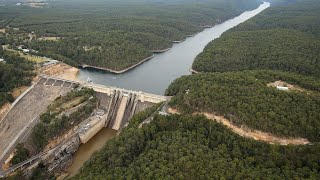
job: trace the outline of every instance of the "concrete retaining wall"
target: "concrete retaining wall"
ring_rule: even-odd
[[[96,118],[94,119],[88,123],[90,126],[91,127],[87,129],[87,131],[80,133],[79,134],[80,140],[82,144],[83,142],[83,144],[87,142],[105,126],[105,121],[104,119]]]

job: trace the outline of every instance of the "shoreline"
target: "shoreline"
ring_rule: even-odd
[[[166,49],[160,50],[151,50],[151,52],[156,54],[163,53],[171,49],[172,46]]]
[[[85,68],[83,69],[87,68],[91,68],[94,69],[107,71],[115,74],[120,74],[128,71],[145,62],[153,58],[156,55],[152,54],[154,55],[148,57],[137,63],[125,69],[121,70],[114,70],[107,68],[100,67],[87,65],[85,64],[80,65],[80,67]]]
[[[173,44],[184,42],[187,38],[185,38],[181,40],[172,41]],[[200,30],[199,34],[201,32]],[[188,37],[187,35],[186,37]]]
[[[192,74],[196,74],[200,72],[195,70],[191,67],[189,70]]]
[[[203,29],[193,34],[185,35],[185,38],[181,40],[179,40],[171,41],[172,45],[171,47],[166,49],[160,50],[150,50],[153,54],[152,56],[148,57],[137,63],[125,69],[121,70],[114,70],[109,68],[105,68],[96,66],[92,66],[85,64],[79,65],[82,69],[88,68],[105,71],[116,74],[121,74],[126,72],[147,61],[151,59],[155,56],[155,54],[163,53],[171,49],[173,45],[174,44],[181,43],[187,40],[188,38],[193,37],[202,32],[206,29],[209,29],[214,27],[227,21],[233,18],[230,18],[223,21],[217,22],[213,25],[207,25],[199,26]],[[195,73],[199,73],[199,72],[190,68],[190,72]],[[258,6],[258,7],[262,5],[263,3]],[[244,12],[246,12],[245,10]]]

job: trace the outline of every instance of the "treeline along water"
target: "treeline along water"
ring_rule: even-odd
[[[204,31],[192,37],[186,39],[186,41],[176,44],[167,52],[160,54],[156,54],[154,58],[127,72],[122,74],[115,74],[101,71],[85,69],[81,69],[78,78],[81,80],[86,81],[89,76],[93,81],[94,83],[136,90],[158,94],[163,94],[171,82],[177,78],[183,75],[191,74],[190,69],[195,57],[200,53],[209,42],[219,37],[222,33],[235,26],[251,18],[270,6],[270,4],[265,2],[261,6],[254,10],[246,12],[235,18],[227,21],[212,28],[205,29]],[[87,143],[81,146],[79,151],[75,154],[75,161],[69,169],[70,177],[77,173],[84,162],[89,159],[92,154],[92,152],[102,148],[105,142],[116,135],[115,131],[109,129],[105,129],[99,133]]]
[[[210,28],[206,29],[192,37],[187,38],[185,41],[174,45],[170,50],[161,54],[156,54],[154,58],[127,72],[122,74],[115,74],[101,71],[85,69],[81,69],[78,78],[85,81],[88,77],[93,80],[94,83],[123,88],[158,94],[162,95],[172,81],[181,76],[190,74],[190,68],[196,56],[203,51],[204,47],[211,41],[217,38],[219,38],[222,33],[239,24],[255,16],[270,6],[270,3],[265,2],[256,9],[245,12],[238,16],[225,22]]]

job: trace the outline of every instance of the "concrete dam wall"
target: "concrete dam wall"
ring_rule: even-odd
[[[110,128],[115,130],[119,130],[124,127],[125,127],[134,114],[138,113],[155,104],[153,99],[152,102],[143,101],[139,98],[139,94],[124,92],[120,90],[115,90],[109,94],[105,92],[97,92],[97,96],[99,100],[99,108],[97,111],[96,115],[92,116],[88,122],[80,126],[79,135],[81,142],[84,143],[88,142],[91,138],[103,128],[105,127]]]
[[[153,105],[162,102],[167,101],[169,97],[147,93],[119,88],[78,81],[68,80],[49,76],[45,75],[40,75],[41,79],[39,83],[48,86],[72,87],[76,84],[80,86],[91,88],[96,92],[99,100],[99,105],[94,115],[80,125],[79,130],[79,136],[82,143],[85,143],[104,127],[111,128],[115,130],[119,130],[126,125],[134,114],[140,112]]]
[[[73,128],[72,138],[67,137],[62,143],[48,151],[39,154],[11,168],[4,172],[0,171],[0,177],[4,177],[10,173],[31,163],[38,162],[42,158],[50,155],[56,152],[60,147],[66,144],[64,147],[69,147],[68,143],[72,143],[75,139],[79,139],[79,143],[86,143],[103,128],[107,127],[116,130],[124,128],[134,114],[138,113],[155,104],[162,102],[167,101],[168,97],[146,93],[139,91],[128,90],[114,87],[110,87],[84,82],[79,82],[41,75],[40,78],[25,94],[18,98],[16,103],[0,122],[0,134],[3,138],[0,142],[0,161],[2,165],[14,149],[17,143],[22,142],[27,142],[33,127],[40,121],[39,116],[46,111],[46,107],[55,99],[66,94],[71,90],[80,87],[85,87],[92,88],[96,93],[98,100],[97,107],[89,118]],[[66,165],[69,163],[71,151],[63,156],[54,155],[54,159],[58,157],[58,165],[66,160]],[[52,169],[56,168],[57,163],[53,163]]]

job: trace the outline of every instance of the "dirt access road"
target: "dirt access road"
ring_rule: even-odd
[[[218,116],[214,114],[205,112],[201,112],[203,113],[193,113],[193,115],[203,115],[207,118],[211,120],[213,120],[226,126],[232,130],[235,133],[243,137],[250,138],[256,140],[263,141],[272,144],[287,145],[291,144],[292,145],[305,145],[310,143],[307,139],[303,138],[298,138],[282,137],[278,137],[270,133],[264,132],[246,127],[244,126],[240,127],[234,124],[230,121],[222,116]],[[177,110],[169,107],[168,112],[172,114],[179,114],[181,113]]]

